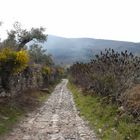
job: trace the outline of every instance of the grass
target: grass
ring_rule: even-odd
[[[85,119],[89,121],[90,127],[95,130],[95,132],[100,139],[105,140],[140,140],[140,123],[136,122],[135,123],[133,117],[127,114],[123,113],[121,113],[116,105],[112,104],[108,104],[104,103],[102,98],[96,95],[83,95],[82,91],[81,91],[73,84],[69,82],[68,84],[68,88],[72,91],[77,108],[80,110],[80,115],[85,117]]]
[[[12,128],[10,127],[14,126],[12,125],[15,124],[24,113],[24,111],[19,108],[13,107],[8,106],[10,105],[2,105],[4,106],[0,106],[0,135],[6,132]]]
[[[59,81],[56,82],[52,84],[48,87],[49,91],[49,93],[45,92],[42,92],[38,90],[31,90],[24,93],[19,96],[21,97],[17,97],[13,99],[0,99],[0,136],[1,136],[12,129],[14,126],[16,124],[29,112],[33,111],[38,107],[48,98],[50,94],[53,90],[56,85]]]

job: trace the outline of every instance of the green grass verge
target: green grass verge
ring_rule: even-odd
[[[3,106],[0,106],[0,135],[6,132],[11,129],[12,125],[16,123],[19,118],[24,114],[24,111],[19,108],[13,107],[11,107],[7,105]]]
[[[94,129],[98,137],[102,139],[103,140],[140,140],[140,123],[135,123],[133,117],[129,115],[122,113],[124,114],[119,114],[118,107],[115,105],[111,104],[107,104],[103,102],[102,98],[96,95],[93,96],[89,95],[83,95],[81,91],[73,84],[69,82],[68,84],[68,88],[72,91],[77,108],[80,110],[80,115],[84,116],[90,123],[92,129],[93,128]]]

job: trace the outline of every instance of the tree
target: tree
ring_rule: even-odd
[[[53,65],[53,61],[51,55],[46,54],[46,50],[44,49],[42,48],[44,47],[37,45],[39,44],[34,44],[30,46],[29,50],[29,54],[33,62],[37,63],[38,64],[50,65],[48,66]]]
[[[25,45],[29,42],[33,40],[35,41],[35,40],[39,42],[43,42],[46,41],[47,37],[48,36],[43,33],[46,30],[42,27],[38,28],[33,28],[29,31],[25,30],[27,29],[23,29],[22,30],[21,25],[19,22],[15,22],[13,26],[14,28],[14,29],[8,32],[8,38],[3,42],[3,46],[11,46],[16,48],[14,49],[20,50],[25,47]]]

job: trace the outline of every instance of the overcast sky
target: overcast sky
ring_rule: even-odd
[[[140,0],[0,0],[0,21],[3,21],[3,25],[0,28],[0,36],[1,38],[5,37],[6,30],[12,28],[12,24],[16,21],[22,22],[23,27],[28,29],[32,27],[38,27],[42,26],[46,28],[46,33],[66,37],[87,37],[107,39],[120,40],[138,42],[140,42]]]

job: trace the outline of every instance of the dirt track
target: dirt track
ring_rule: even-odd
[[[59,84],[58,84],[54,91],[49,98],[43,105],[43,106],[34,112],[28,115],[24,120],[20,122],[16,128],[6,136],[3,140],[96,140],[96,138],[94,132],[89,129],[85,124],[85,123],[79,116],[77,111],[73,100],[72,93],[68,90],[66,86],[68,81],[69,80],[65,79]]]

